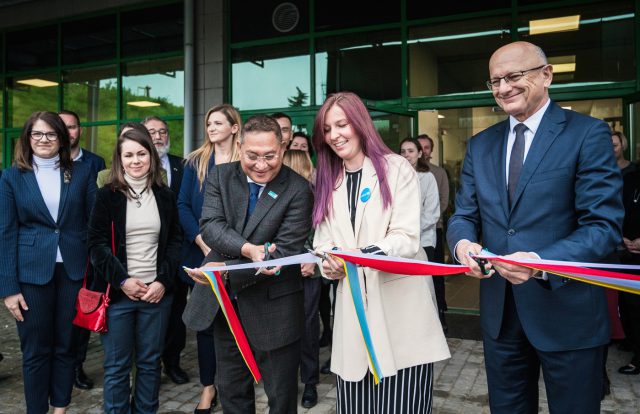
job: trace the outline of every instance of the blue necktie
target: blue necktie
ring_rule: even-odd
[[[255,183],[251,182],[250,184],[249,182],[249,188],[250,192],[248,208],[247,213],[247,217],[251,216],[257,204],[259,197],[259,192],[261,188],[261,186]]]
[[[525,132],[528,128],[522,122],[514,127],[516,137],[512,149],[509,163],[508,184],[509,205],[512,206],[514,199],[516,190],[523,165],[524,160],[525,140]]]

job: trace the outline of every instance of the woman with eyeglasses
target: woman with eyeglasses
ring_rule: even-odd
[[[21,345],[26,413],[47,413],[52,405],[54,414],[63,414],[70,403],[73,384],[75,359],[72,329],[76,300],[87,266],[87,225],[96,190],[95,177],[87,163],[73,163],[70,154],[70,140],[66,126],[57,114],[50,112],[35,112],[26,121],[16,145],[14,166],[4,171],[0,182],[0,296],[16,321]]]
[[[364,267],[356,269],[363,299],[366,304],[365,316],[371,329],[371,340],[379,364],[381,381],[376,384],[351,293],[343,265],[329,254],[322,262],[322,276],[339,281],[334,319],[331,370],[337,374],[337,413],[430,413],[432,404],[433,363],[448,358],[450,354],[439,320],[432,280],[428,275],[419,277],[393,274]],[[330,253],[334,249],[426,260],[426,255],[420,244],[420,191],[418,178],[411,164],[385,146],[360,98],[351,92],[339,92],[328,97],[318,112],[314,125],[313,139],[318,158],[318,170],[312,221],[316,228],[314,246],[317,251]]]
[[[190,268],[200,267],[205,257],[211,249],[203,240],[200,234],[199,220],[201,215],[204,196],[205,185],[208,173],[214,166],[238,160],[239,156],[236,143],[242,127],[241,118],[238,112],[231,104],[221,104],[210,109],[205,116],[205,126],[206,136],[202,145],[187,157],[178,203],[180,221],[185,233],[186,245],[186,251],[183,257],[183,264]],[[213,325],[196,332],[200,381],[203,387],[198,405],[195,410],[195,414],[208,414],[217,404],[217,391],[214,384],[216,370],[215,349],[213,339]],[[188,283],[193,284],[190,278],[184,278]]]

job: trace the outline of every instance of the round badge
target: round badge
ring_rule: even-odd
[[[368,188],[364,188],[366,189],[363,189],[360,195],[360,199],[362,202],[366,202],[370,199],[371,195],[371,190]]]

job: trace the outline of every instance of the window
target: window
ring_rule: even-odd
[[[184,30],[183,13],[183,6],[181,2],[160,7],[130,11],[121,15],[122,56],[127,57],[176,51],[181,51],[183,47],[183,34]]]
[[[115,66],[106,66],[88,69],[71,70],[63,72],[63,95],[64,97],[63,108],[76,112],[80,117],[81,123],[113,119],[117,118],[116,107],[117,109],[117,79]]]
[[[36,111],[57,111],[58,85],[55,73],[48,73],[44,74],[16,77],[9,80],[8,96],[9,108],[9,127],[21,128],[31,114]]]
[[[230,2],[231,12],[231,43],[272,38],[306,33],[309,29],[308,10],[308,0],[235,0]]]
[[[108,15],[94,18],[75,21],[66,22],[61,25],[62,39],[62,65],[79,64],[103,60],[116,59],[116,15]]]
[[[57,66],[57,25],[47,25],[31,29],[8,33],[6,35],[7,71],[13,71],[30,70],[55,67]]]

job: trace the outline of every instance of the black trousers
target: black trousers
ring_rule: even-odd
[[[20,290],[30,310],[23,311],[24,321],[17,324],[23,358],[23,378],[27,413],[43,414],[49,411],[49,404],[56,407],[65,407],[70,404],[74,377],[75,350],[72,323],[76,311],[75,305],[78,292],[83,281],[72,281],[68,276],[62,263],[56,263],[53,279],[45,285],[20,284]]]
[[[241,355],[223,313],[219,311],[214,320],[214,337],[216,352],[216,360],[218,369],[217,383],[221,404],[224,408],[225,414],[255,414],[255,392],[253,378]],[[266,351],[252,349],[264,381],[264,389],[267,396],[270,414],[297,414],[297,378],[301,349],[300,340],[292,343],[277,349]]]
[[[632,348],[633,356],[630,363],[637,367],[640,367],[640,296],[635,294],[619,291],[619,307],[622,325],[628,341]]]
[[[443,277],[437,276],[432,278],[433,279],[434,287],[438,309],[440,311],[445,311],[448,309],[447,307],[445,295],[445,278]],[[436,228],[436,244],[434,253],[433,257],[433,261],[439,263],[444,263],[444,237],[442,228]],[[431,255],[428,260],[432,260]]]
[[[180,354],[185,347],[186,343],[186,328],[182,319],[182,315],[186,306],[188,290],[188,285],[182,281],[176,278],[173,291],[173,299],[167,332],[165,339],[164,350],[162,356],[162,360],[165,367],[172,367],[179,366],[180,362]]]
[[[306,385],[315,385],[319,383],[319,341],[320,323],[318,310],[322,285],[322,278],[313,278],[305,277],[303,280],[305,317],[304,332],[302,337],[301,348],[300,378],[302,383]]]
[[[216,371],[216,356],[214,338],[214,323],[212,322],[209,328],[201,331],[198,331],[196,335],[198,362],[200,381],[203,386],[209,386],[214,384]]]

